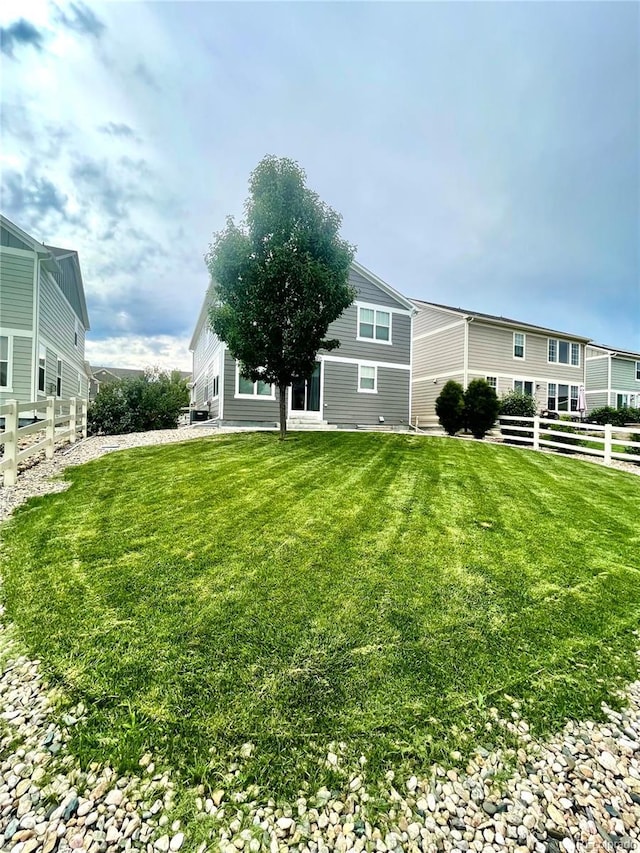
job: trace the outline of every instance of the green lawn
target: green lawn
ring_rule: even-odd
[[[521,701],[523,714],[538,732],[561,724],[566,717],[597,714],[601,701],[636,675],[634,650],[640,613],[639,478],[586,463],[488,444],[400,435],[324,433],[293,434],[284,444],[265,433],[235,435],[117,453],[67,472],[71,490],[30,501],[5,528],[4,595],[6,605],[29,648],[73,696],[89,704],[89,718],[76,729],[74,745],[83,759],[108,758],[127,768],[149,745],[188,777],[215,786],[245,741],[256,745],[239,781],[253,780],[280,794],[288,793],[302,782],[339,784],[319,762],[331,741],[344,741],[354,762],[363,751],[370,780],[389,766],[410,765],[417,772],[451,751],[499,741],[500,727],[486,728],[491,705],[509,713],[507,694]]]

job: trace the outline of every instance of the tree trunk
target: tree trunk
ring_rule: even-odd
[[[279,395],[280,425],[280,440],[285,440],[286,436],[286,397],[287,385],[278,385]]]

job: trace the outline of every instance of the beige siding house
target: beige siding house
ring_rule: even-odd
[[[357,298],[328,329],[327,338],[340,340],[339,348],[330,352],[319,351],[314,374],[307,380],[298,380],[287,392],[287,413],[289,426],[365,426],[369,425],[407,426],[410,411],[411,334],[413,307],[404,296],[359,264],[353,262],[348,279],[357,291]],[[207,318],[212,294],[209,289],[203,303],[190,344],[193,355],[193,376],[191,406],[208,414],[208,419],[222,425],[251,424],[274,426],[279,421],[279,402],[276,387],[244,379],[225,345],[210,329]]]
[[[87,399],[89,382],[84,360],[85,333],[90,328],[78,256],[75,251],[44,245],[28,235],[5,217],[0,215],[0,404],[14,398],[26,403],[50,396],[65,398],[75,396]]]
[[[592,343],[586,348],[586,399],[588,411],[604,406],[640,408],[640,353],[620,350]]]
[[[453,379],[466,388],[471,380],[477,378],[487,379],[499,396],[514,390],[520,390],[534,397],[540,411],[578,412],[580,387],[585,385],[585,348],[588,338],[540,327],[510,319],[412,299],[418,312],[414,319],[412,382],[412,422],[426,426],[436,424],[435,402],[447,380]]]

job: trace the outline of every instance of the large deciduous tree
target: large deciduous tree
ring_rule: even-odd
[[[286,391],[295,379],[310,379],[319,349],[332,350],[339,346],[339,340],[326,340],[327,328],[355,300],[356,292],[348,283],[349,268],[356,249],[339,236],[341,217],[306,186],[306,175],[300,166],[290,159],[267,156],[259,164],[250,177],[250,194],[245,206],[245,220],[238,224],[229,216],[225,229],[215,235],[205,259],[214,285],[214,300],[209,317],[211,327],[221,340],[225,341],[232,357],[239,361],[242,374],[251,380],[274,384],[279,391],[280,437],[286,437]]]

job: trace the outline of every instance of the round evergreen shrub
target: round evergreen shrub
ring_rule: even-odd
[[[435,407],[437,416],[442,427],[448,434],[453,436],[457,432],[465,425],[465,413],[464,390],[461,384],[453,380],[448,380],[444,386],[440,394],[436,400]]]
[[[464,395],[464,404],[465,424],[475,438],[483,438],[488,431],[493,427],[499,412],[500,404],[495,391],[484,379],[477,378],[471,381]]]

